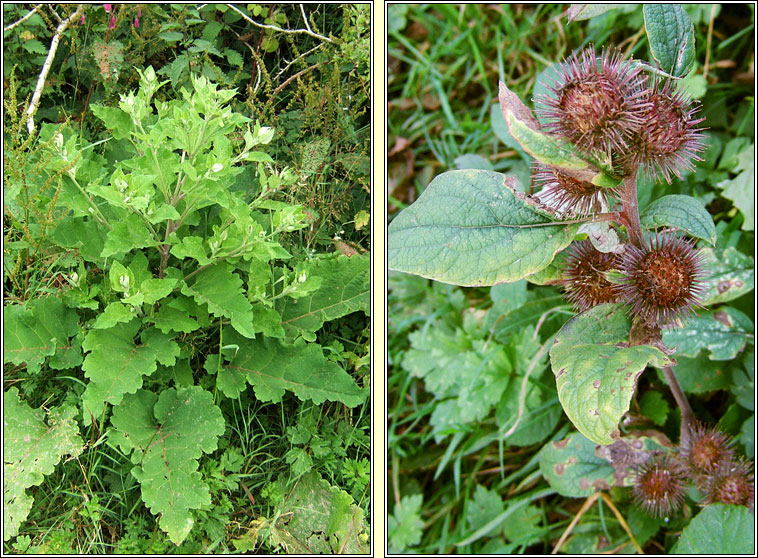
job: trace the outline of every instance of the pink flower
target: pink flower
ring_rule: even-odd
[[[138,7],[138,17],[141,17],[142,15],[141,8]]]
[[[84,25],[85,21],[85,15],[83,15],[81,16],[80,25]]]
[[[109,28],[111,30],[115,28],[115,24],[116,20],[115,16],[113,16],[110,21]]]
[[[134,26],[135,28],[139,28],[139,19],[137,16],[134,20]]]
[[[112,5],[110,4],[104,4],[104,9],[106,13],[110,13],[112,8]]]

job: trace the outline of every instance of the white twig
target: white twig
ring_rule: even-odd
[[[42,6],[42,4],[36,4],[32,10],[19,20],[12,24],[11,24],[4,28],[4,33],[9,31],[23,22],[30,17],[39,10]]]
[[[284,29],[274,25],[262,24],[255,21],[232,4],[227,4],[227,6],[238,13],[247,21],[257,27],[271,30],[287,34],[305,34],[326,42],[333,43],[335,42],[327,37],[316,33],[311,30],[306,18],[306,25],[307,29],[294,29],[296,30]],[[300,6],[301,10],[303,10],[302,4]]]
[[[55,56],[61,35],[69,26],[71,22],[80,17],[85,8],[85,4],[79,4],[76,11],[69,17],[59,24],[53,37],[47,57],[40,73],[32,99],[26,112],[29,116],[27,123],[27,127],[30,135],[34,128],[33,116],[38,106],[45,83],[46,78],[48,74]]]
[[[278,78],[282,76],[289,68],[299,60],[309,55],[315,51],[323,46],[322,42],[311,49],[293,59],[293,60],[288,62],[285,60],[283,61],[287,62],[286,66],[279,71],[276,76]]]

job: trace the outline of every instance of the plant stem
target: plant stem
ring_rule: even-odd
[[[666,365],[663,369],[663,373],[677,403],[680,408],[681,414],[680,447],[685,448],[689,448],[690,442],[690,436],[695,420],[695,416],[683,391],[676,377],[673,367]]]
[[[641,225],[639,217],[639,213],[637,195],[637,186],[635,176],[627,176],[623,181],[623,188],[621,194],[629,237],[631,242],[639,248],[643,248],[643,238]]]

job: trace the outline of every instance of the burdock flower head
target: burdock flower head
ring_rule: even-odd
[[[607,210],[609,194],[617,195],[617,190],[610,188],[604,188],[587,181],[577,179],[561,172],[556,169],[539,164],[535,169],[534,176],[535,184],[543,186],[541,190],[536,196],[540,201],[557,213],[572,216],[583,216]]]
[[[707,505],[713,503],[718,502],[726,504],[747,506],[752,509],[754,504],[754,477],[751,463],[743,458],[739,458],[721,462],[708,480],[705,491],[706,495],[703,504]]]
[[[732,459],[734,455],[733,447],[734,441],[730,436],[715,428],[709,428],[701,423],[696,423],[692,433],[692,438],[686,451],[687,462],[693,477],[700,484],[704,477],[715,471],[721,463]]]
[[[694,307],[699,306],[704,289],[702,260],[699,251],[695,249],[694,243],[672,232],[653,233],[642,248],[627,243],[623,256],[620,258],[619,267],[623,277],[619,286],[621,300],[629,305],[632,315],[650,325],[659,327],[679,325],[694,312]]]
[[[706,148],[702,140],[704,128],[697,127],[705,118],[695,118],[700,106],[680,91],[676,91],[672,80],[661,82],[656,79],[651,86],[645,90],[646,105],[642,112],[641,119],[644,124],[630,135],[629,148],[618,155],[617,159],[626,174],[634,173],[640,166],[649,178],[663,178],[670,184],[672,174],[681,179],[683,170],[694,170],[693,161],[702,160],[699,154]]]
[[[616,302],[618,298],[618,286],[608,281],[605,274],[613,268],[616,254],[599,252],[588,239],[574,244],[569,252],[565,273],[564,288],[568,300],[572,302],[576,311],[581,312],[602,303]]]
[[[654,517],[665,517],[678,510],[683,501],[686,485],[686,470],[677,454],[659,454],[652,457],[642,465],[637,467],[632,492],[635,505]]]
[[[590,46],[579,55],[573,55],[562,65],[555,66],[560,77],[549,88],[553,95],[537,95],[537,113],[546,119],[546,130],[566,138],[581,150],[604,161],[608,160],[613,152],[620,152],[626,149],[633,134],[641,130],[649,101],[644,87],[645,79],[640,69],[623,60],[620,51],[605,49],[598,60],[594,47]]]

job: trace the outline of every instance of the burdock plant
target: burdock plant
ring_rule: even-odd
[[[698,200],[684,195],[666,195],[667,186],[693,169],[705,152],[704,123],[699,103],[681,89],[677,80],[688,73],[696,55],[691,27],[683,26],[675,39],[667,40],[666,29],[656,29],[651,13],[682,21],[686,14],[676,5],[645,5],[644,10],[653,59],[651,64],[628,58],[614,46],[589,46],[566,58],[543,83],[543,93],[534,96],[534,112],[501,81],[499,85],[500,108],[510,136],[535,161],[533,181],[541,190],[530,196],[520,193],[515,178],[484,170],[449,171],[435,178],[415,202],[396,216],[389,226],[389,268],[461,286],[482,286],[526,280],[537,285],[560,285],[576,313],[547,343],[559,399],[568,418],[585,438],[609,449],[605,455],[617,469],[616,484],[635,484],[634,500],[655,516],[674,513],[685,499],[685,488],[694,481],[707,501],[750,505],[752,476],[747,465],[734,458],[723,434],[696,425],[694,414],[674,373],[676,344],[664,342],[668,333],[687,326],[703,307],[717,302],[709,283],[710,269],[697,242],[715,244],[716,232],[712,217]],[[622,436],[622,419],[629,409],[639,378],[648,366],[660,368],[682,413],[678,445],[627,441],[635,436]],[[640,177],[653,182],[659,194],[640,216],[637,189]]]

